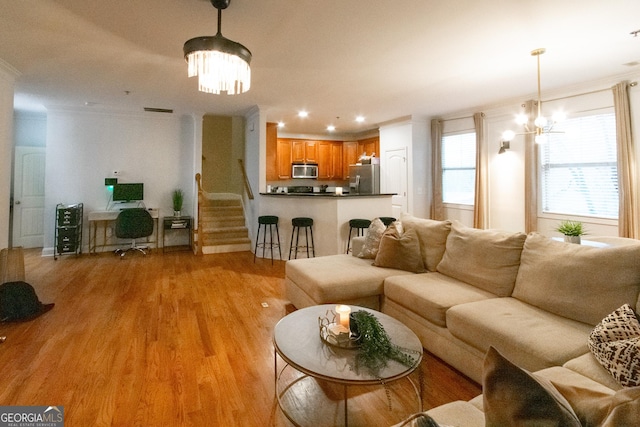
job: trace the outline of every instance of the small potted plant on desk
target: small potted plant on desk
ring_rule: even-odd
[[[560,224],[555,230],[559,232],[564,235],[564,241],[566,242],[580,244],[581,242],[581,236],[585,234],[582,222],[569,220],[563,220]]]
[[[181,211],[183,203],[184,196],[182,190],[178,189],[177,189],[173,191],[172,195],[173,209],[173,213],[175,217],[180,217],[181,215]]]

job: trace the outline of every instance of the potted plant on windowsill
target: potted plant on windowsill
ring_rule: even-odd
[[[180,217],[181,215],[181,211],[183,203],[184,195],[182,191],[183,190],[177,189],[173,191],[172,195],[173,209],[173,213],[175,217]]]
[[[560,224],[555,230],[559,232],[564,235],[565,242],[580,244],[581,242],[581,236],[585,234],[583,224],[579,221],[567,220],[563,220]]]

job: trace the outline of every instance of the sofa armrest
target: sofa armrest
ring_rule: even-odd
[[[351,239],[351,250],[352,255],[357,257],[360,252],[361,252],[365,242],[365,236],[356,236]]]
[[[0,283],[19,281],[25,281],[24,256],[22,247],[15,247],[17,248],[5,249],[0,250]]]

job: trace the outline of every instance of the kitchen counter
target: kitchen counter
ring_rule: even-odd
[[[354,218],[371,219],[382,216],[392,216],[392,193],[378,194],[349,194],[337,195],[333,193],[260,193],[261,197],[259,215],[275,215],[279,217],[279,228],[283,259],[288,259],[292,228],[291,220],[296,217],[309,217],[314,220],[313,233],[315,244],[315,256],[321,256],[345,253],[349,231],[349,220]]]
[[[388,193],[368,194],[348,193],[344,193],[341,195],[337,195],[334,193],[325,192],[325,193],[320,192],[314,193],[295,193],[260,193],[258,194],[266,196],[287,197],[319,197],[342,198],[365,197],[387,197],[396,195],[396,193]]]

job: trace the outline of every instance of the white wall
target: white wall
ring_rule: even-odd
[[[13,150],[13,113],[14,83],[18,73],[15,69],[0,59],[0,248],[6,248],[9,244],[9,231],[11,182]]]
[[[160,217],[172,214],[171,192],[178,187],[185,191],[184,215],[192,215],[195,166],[194,162],[195,138],[193,117],[153,113],[112,112],[57,108],[49,110],[47,117],[46,177],[45,192],[45,247],[43,253],[51,253],[53,247],[55,207],[57,203],[83,203],[85,215],[84,246],[88,243],[87,213],[93,210],[105,210],[109,201],[110,194],[104,184],[104,178],[114,176],[113,171],[118,171],[118,182],[144,182],[145,206],[160,209]]]
[[[42,147],[46,146],[46,122],[47,120],[46,113],[42,112],[37,112],[15,111],[14,120],[14,136],[13,138],[16,146],[35,146]]]
[[[381,184],[381,192],[388,192],[384,185],[385,161],[385,155],[389,150],[405,149],[407,154],[407,212],[419,217],[428,217],[431,199],[430,192],[430,142],[428,134],[428,126],[427,121],[408,118],[399,122],[382,125],[379,130],[380,138],[380,158],[383,177]]]

